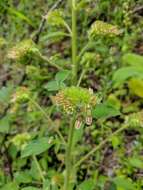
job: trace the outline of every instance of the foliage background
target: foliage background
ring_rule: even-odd
[[[54,26],[46,21],[45,25],[38,42],[24,59],[15,61],[8,59],[8,54],[12,47],[22,42],[18,48],[23,45],[24,40],[35,39],[43,15],[52,7],[55,2],[54,0],[37,0],[33,1],[25,0],[0,0],[0,88],[0,149],[1,153],[0,164],[0,185],[1,189],[25,190],[44,189],[57,189],[63,184],[64,154],[64,148],[60,138],[56,132],[58,128],[66,139],[68,128],[66,118],[52,104],[50,97],[64,85],[68,86],[70,83],[70,72],[59,73],[58,69],[49,65],[47,58],[56,65],[70,70],[71,57],[70,38],[64,35],[66,28],[59,26],[56,22]],[[125,121],[130,127],[121,134],[115,137],[104,147],[78,168],[76,188],[84,190],[122,190],[126,189],[141,190],[143,187],[143,138],[142,134],[143,130],[143,115],[141,111],[143,102],[143,84],[142,77],[143,69],[141,69],[143,62],[143,33],[142,29],[143,25],[143,5],[142,0],[79,0],[78,21],[78,52],[87,44],[88,38],[87,32],[95,20],[101,20],[119,26],[122,34],[118,37],[111,40],[102,38],[99,38],[89,45],[87,49],[88,55],[84,53],[80,62],[79,76],[83,69],[88,69],[80,85],[86,88],[92,88],[104,104],[94,114],[94,123],[91,127],[83,126],[77,131],[75,139],[76,149],[73,153],[78,156],[78,154],[82,155],[90,150],[94,145],[99,143],[113,131],[119,128]],[[36,150],[37,158],[46,177],[46,181],[43,188],[41,184],[41,178],[37,169],[36,163],[29,152],[28,153],[22,152],[22,145],[34,139],[38,139]],[[12,100],[13,95],[20,86],[28,89],[29,97],[35,102],[25,101],[24,92],[24,88],[20,95],[21,98],[20,103]],[[63,14],[63,17],[70,26],[71,13],[70,15],[68,2],[63,0],[58,7]],[[52,121],[47,121],[40,109],[39,105],[45,113],[51,117]],[[87,60],[92,60],[88,66],[83,63]],[[48,142],[53,142],[47,145],[45,138],[46,136]],[[43,150],[38,150],[38,145],[41,149],[42,144]],[[135,74],[134,73],[137,66],[138,68]],[[23,134],[23,136],[18,136],[18,134]],[[42,57],[46,56],[46,60]],[[30,150],[34,150],[33,146]]]

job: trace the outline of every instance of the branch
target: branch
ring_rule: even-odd
[[[58,0],[51,8],[46,14],[46,15],[42,17],[42,20],[37,31],[37,33],[34,40],[35,43],[38,43],[39,41],[40,36],[44,28],[47,18],[47,17],[51,11],[52,11],[57,8],[60,3],[62,3],[63,0]]]

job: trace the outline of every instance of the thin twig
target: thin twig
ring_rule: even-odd
[[[53,67],[57,68],[59,70],[63,70],[63,68],[56,64],[50,61],[47,57],[42,55],[43,54],[39,54],[39,57]]]
[[[40,42],[39,41],[40,36],[44,28],[47,18],[48,14],[52,11],[58,7],[58,5],[64,0],[58,0],[51,8],[46,14],[46,15],[42,17],[42,20],[37,31],[34,41],[36,43]]]
[[[143,6],[138,6],[140,7],[135,7],[132,12],[133,14],[138,12],[142,10],[143,10]]]

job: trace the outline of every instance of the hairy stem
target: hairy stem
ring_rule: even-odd
[[[71,0],[72,16],[72,84],[75,85],[77,81],[77,73],[78,69],[77,64],[77,26],[76,11],[76,0]]]
[[[64,190],[69,190],[70,180],[72,168],[72,158],[71,154],[72,150],[73,139],[74,133],[74,118],[71,122],[71,123],[68,136],[68,142],[66,150],[66,159],[65,157],[66,165],[66,171],[64,185]]]

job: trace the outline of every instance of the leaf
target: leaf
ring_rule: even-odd
[[[138,96],[143,98],[143,80],[141,79],[134,78],[130,80],[129,79],[128,85],[129,89],[135,94]]]
[[[32,160],[31,165],[30,171],[30,175],[31,175],[33,180],[39,181],[41,178],[41,177],[39,173],[39,171],[35,162],[35,160]]]
[[[143,169],[143,160],[142,160],[138,157],[131,157],[133,158],[129,158],[128,161],[131,166],[134,167],[141,169]]]
[[[128,64],[132,66],[141,67],[143,67],[143,56],[138,55],[133,53],[128,53],[124,55],[122,59],[123,59],[123,62]]]
[[[120,140],[118,136],[112,136],[110,140],[112,144],[113,148],[117,148],[120,143]]]
[[[49,190],[50,188],[50,180],[46,179],[43,184],[43,190]]]
[[[92,179],[88,179],[90,180],[87,180],[83,182],[78,186],[77,190],[93,190],[94,188],[94,180]]]
[[[56,91],[60,89],[60,87],[57,81],[53,80],[53,81],[48,82],[46,86],[45,84],[45,89],[47,89],[49,91]]]
[[[8,133],[10,128],[10,120],[9,116],[6,116],[0,120],[0,132],[3,133]]]
[[[116,109],[120,109],[121,106],[121,102],[120,101],[114,94],[110,94],[108,97],[107,102],[109,104]]]
[[[59,32],[61,31],[57,32],[53,32],[43,36],[41,40],[42,41],[53,39],[58,39],[56,38],[63,37],[67,36],[69,35],[63,32]]]
[[[26,21],[27,23],[33,27],[34,27],[34,25],[32,21],[26,16],[22,13],[18,11],[13,8],[8,8],[9,13],[14,15],[20,19]]]
[[[23,188],[20,190],[38,190],[40,189],[32,186],[28,186],[28,187]]]
[[[70,71],[66,70],[62,71],[61,71],[56,74],[55,79],[56,81],[60,82],[64,82],[68,77],[70,73]]]
[[[19,190],[19,189],[16,183],[15,182],[11,182],[6,184],[0,189],[1,190]]]
[[[15,180],[18,184],[23,183],[28,183],[32,182],[32,177],[30,175],[29,171],[24,171],[22,172],[17,172],[14,174]]]
[[[33,155],[37,155],[41,154],[41,153],[46,151],[47,150],[52,146],[52,143],[48,143],[48,138],[46,137],[42,137],[42,138],[31,141],[30,143],[26,145],[26,147],[22,150],[21,155],[22,158],[27,157]]]
[[[94,108],[92,115],[93,113],[93,117],[97,119],[102,118],[107,119],[108,118],[117,116],[121,114],[119,110],[116,109],[110,105],[109,105],[105,103],[103,104],[98,104],[95,109]]]
[[[130,66],[128,67],[124,67],[119,69],[114,73],[113,78],[114,87],[116,87],[120,85],[126,81],[128,79],[132,77],[138,77],[143,78],[143,67],[136,67]]]
[[[9,101],[13,88],[12,86],[8,87],[2,87],[0,90],[0,103],[7,102]]]
[[[126,190],[135,190],[135,187],[131,179],[130,178],[126,178],[122,176],[118,176],[120,177],[115,177],[113,180],[114,183],[116,184],[117,188],[122,188]]]

